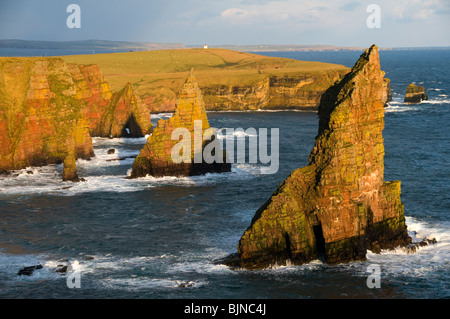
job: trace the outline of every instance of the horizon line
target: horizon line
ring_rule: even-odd
[[[265,47],[287,47],[293,47],[292,50],[313,48],[318,49],[322,48],[325,49],[346,49],[348,50],[363,49],[367,46],[351,45],[321,44],[269,44],[265,43],[253,44],[207,44],[207,42],[200,44],[188,44],[180,42],[155,42],[137,41],[115,40],[92,39],[76,40],[31,40],[12,38],[6,38],[4,39],[0,39],[0,42],[5,41],[37,42],[61,43],[68,42],[74,42],[78,43],[94,41],[114,43],[132,44],[161,45],[182,45],[187,48],[200,47],[207,45],[212,48],[231,47],[261,47],[262,49]],[[428,45],[426,46],[393,46],[379,47],[380,50],[399,49],[424,48],[450,48],[450,46],[444,45]],[[25,50],[29,48],[21,48]]]

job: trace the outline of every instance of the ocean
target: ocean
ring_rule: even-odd
[[[435,237],[438,243],[422,247],[410,255],[403,249],[367,254],[367,260],[331,266],[317,260],[301,266],[277,266],[263,270],[235,270],[212,262],[236,251],[239,239],[248,226],[255,212],[271,195],[292,170],[306,165],[318,128],[318,114],[309,111],[249,112],[208,112],[209,122],[223,133],[222,140],[231,139],[238,133],[227,134],[226,128],[279,128],[279,171],[274,174],[261,174],[261,163],[235,163],[229,173],[179,178],[174,177],[127,179],[134,159],[117,160],[122,157],[138,155],[147,138],[122,139],[93,138],[96,157],[89,161],[78,160],[78,173],[87,181],[78,183],[60,181],[61,165],[28,168],[13,172],[12,176],[0,176],[0,298],[124,298],[177,299],[266,299],[367,298],[426,299],[449,298],[450,219],[450,144],[448,124],[450,120],[450,49],[406,49],[401,50],[380,51],[381,67],[391,81],[393,100],[386,109],[384,136],[385,144],[385,180],[401,180],[403,201],[408,230],[414,241]],[[357,51],[261,52],[266,55],[353,65],[361,53]],[[407,85],[412,82],[424,86],[430,99],[419,104],[404,104],[403,99]],[[369,268],[379,266],[379,288],[369,288]],[[25,266],[43,265],[30,276],[19,276],[17,272]],[[151,115],[154,122],[171,114]],[[64,265],[72,267],[65,273],[55,272]],[[113,147],[115,154],[107,154]]]

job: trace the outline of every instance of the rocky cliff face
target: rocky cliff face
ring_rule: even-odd
[[[87,158],[94,156],[88,123],[83,113],[84,103],[78,97],[77,85],[71,75],[72,67],[60,59],[50,58],[43,59],[37,58],[24,59],[16,58],[11,59],[1,58],[0,66],[0,171],[23,168],[27,166],[37,166],[61,162],[70,155],[77,158]]]
[[[244,84],[240,85],[227,85],[213,82],[203,83],[199,80],[199,86],[204,95],[205,109],[213,111],[258,110],[317,110],[322,95],[332,84],[341,79],[350,70],[343,68],[334,70],[311,72],[295,73],[287,75],[271,75],[261,76],[260,80],[248,85]],[[173,112],[175,108],[176,94],[168,88],[156,88],[151,91],[151,94],[146,94],[143,98],[149,109],[152,113],[169,112]],[[386,103],[392,100],[389,80],[385,78],[385,94],[384,98]]]
[[[110,86],[105,80],[97,65],[83,65],[69,64],[71,75],[76,85],[77,94],[77,98],[84,101],[85,105],[83,112],[89,124],[89,131],[91,136],[108,137],[141,137],[152,132],[152,125],[150,121],[150,116],[147,107],[141,99],[136,95],[132,85],[129,82],[124,88],[117,92],[112,92]]]
[[[225,153],[218,149],[215,150],[223,163],[207,163],[202,156],[203,151],[208,144],[212,142],[211,135],[212,134],[207,117],[202,94],[194,77],[191,71],[177,99],[175,111],[172,117],[166,120],[159,120],[155,129],[133,164],[131,178],[142,177],[147,175],[158,176],[182,176],[199,175],[211,172],[223,172],[230,171],[231,165],[226,163]],[[186,136],[183,136],[183,140],[187,141],[181,155],[186,156],[181,163],[174,162],[172,151],[179,140],[172,140],[172,134],[175,129],[186,129]],[[195,160],[200,153],[200,161]],[[180,138],[178,133],[175,138]]]
[[[153,128],[150,117],[150,113],[144,103],[135,93],[132,85],[129,82],[122,90],[113,94],[111,99],[104,112],[101,116],[101,122],[98,136],[121,137],[141,137],[151,133]]]
[[[429,98],[428,97],[425,92],[425,88],[423,86],[419,86],[411,83],[407,88],[404,100],[405,103],[419,103],[423,100],[427,100]]]
[[[136,95],[130,84],[117,93],[111,92],[109,84],[105,81],[98,67],[94,65],[85,65],[69,64],[58,58],[0,58],[0,171],[24,168],[28,166],[38,166],[64,162],[63,179],[77,180],[75,160],[80,157],[86,159],[94,156],[91,136],[143,136],[151,132],[152,127],[147,108]]]
[[[228,85],[211,83],[205,84],[199,83],[201,89],[204,95],[205,106],[207,110],[221,111],[234,110],[256,110],[299,109],[317,109],[321,96],[326,89],[336,81],[343,77],[349,71],[345,68],[320,72],[305,72],[301,74],[284,75],[280,76],[272,75],[262,76],[258,82],[247,85]],[[150,108],[159,110],[161,109],[165,112],[171,111],[169,98],[163,99],[161,98],[157,100],[164,102],[162,108],[149,103]]]
[[[377,252],[381,249],[410,244],[411,240],[407,233],[400,195],[400,181],[387,182],[383,181],[384,169],[384,149],[382,133],[384,126],[384,73],[380,69],[378,49],[375,45],[364,52],[351,71],[339,82],[328,89],[322,97],[319,107],[319,130],[308,166],[295,170],[278,188],[271,197],[256,213],[249,227],[238,242],[238,255],[225,261],[231,265],[252,268],[262,268],[270,265],[290,263],[301,264],[318,258],[329,264],[364,259],[367,249]]]

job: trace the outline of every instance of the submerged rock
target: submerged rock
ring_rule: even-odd
[[[438,241],[434,238],[426,238],[419,242],[409,244],[409,245],[405,247],[407,253],[413,253],[415,252],[421,247],[427,246],[431,244],[436,244],[437,242]]]
[[[43,266],[39,264],[37,265],[24,267],[23,269],[20,269],[17,275],[22,276],[22,275],[31,276],[34,272],[34,271],[38,269],[42,269],[43,267]]]
[[[68,269],[68,266],[66,265],[59,264],[61,265],[57,265],[57,267],[55,271],[55,272],[62,273],[66,273]]]
[[[236,267],[253,268],[262,268],[277,264],[301,264],[318,258],[327,264],[332,264],[365,259],[366,251],[391,248],[411,244],[411,239],[407,233],[400,195],[400,181],[387,182],[383,181],[384,173],[384,149],[382,133],[384,126],[384,111],[385,91],[384,72],[381,71],[377,46],[373,45],[363,53],[351,71],[341,80],[328,89],[322,97],[319,109],[319,129],[314,148],[310,154],[308,166],[295,170],[278,188],[267,202],[258,210],[238,243],[238,252],[220,262]]]
[[[231,170],[231,164],[226,162],[226,155],[224,151],[220,149],[220,143],[210,144],[213,145],[215,160],[211,163],[206,162],[203,156],[203,151],[209,144],[214,142],[214,133],[212,128],[210,128],[203,100],[204,99],[191,69],[191,71],[181,91],[177,100],[175,111],[172,117],[166,120],[159,120],[155,129],[133,164],[133,168],[130,178],[142,177],[147,175],[156,176],[185,176],[200,175],[215,172],[227,172]],[[175,155],[178,161],[174,161],[172,150],[176,144],[180,145],[181,142],[187,142],[183,144],[182,153],[178,152]],[[182,133],[173,132],[178,129]],[[182,135],[182,141],[177,139]],[[173,133],[175,133],[175,140],[173,140]]]
[[[428,100],[428,96],[425,93],[425,89],[423,86],[419,86],[411,83],[407,88],[404,100],[405,103],[419,103],[423,100]]]

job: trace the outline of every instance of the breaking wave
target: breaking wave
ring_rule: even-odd
[[[144,190],[150,188],[168,185],[185,186],[199,186],[215,184],[225,179],[236,180],[244,180],[260,175],[261,168],[256,164],[232,164],[232,171],[227,173],[209,173],[204,175],[188,177],[153,177],[149,176],[135,179],[126,179],[131,173],[131,169],[134,159],[139,153],[141,147],[145,144],[147,137],[130,139],[122,138],[109,139],[105,138],[93,138],[95,156],[89,160],[77,159],[78,176],[86,181],[76,183],[61,180],[62,164],[39,167],[29,167],[21,170],[11,171],[9,175],[0,176],[0,195],[50,194],[54,195],[71,196],[78,194],[92,192],[131,192]]]

